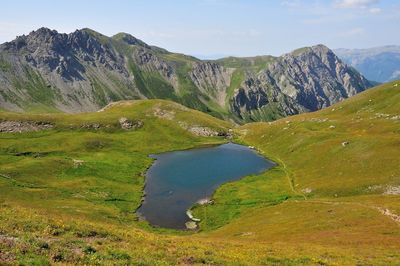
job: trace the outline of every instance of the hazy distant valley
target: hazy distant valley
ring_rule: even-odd
[[[367,79],[378,82],[386,82],[395,80],[400,78],[400,46],[384,46],[367,49],[338,49],[334,51],[344,62],[352,66],[362,73]]]

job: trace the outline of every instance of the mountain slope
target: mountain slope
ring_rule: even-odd
[[[15,111],[60,111],[73,113],[97,110],[114,101],[130,99],[168,99],[221,118],[232,119],[238,122],[248,121],[271,120],[288,115],[317,110],[355,94],[371,86],[359,73],[346,66],[327,48],[321,45],[296,51],[281,57],[263,56],[251,58],[229,58],[212,61],[202,61],[193,57],[169,52],[161,48],[148,45],[142,41],[126,33],[119,33],[112,37],[108,37],[89,29],[78,30],[69,34],[62,34],[44,27],[27,35],[19,36],[13,41],[0,45],[0,108]]]
[[[255,76],[249,76],[236,92],[231,103],[233,109],[237,114],[242,116],[247,120],[264,120],[263,110],[269,109],[268,114],[273,116],[273,118],[296,114],[308,111],[315,111],[352,96],[373,85],[353,69],[347,66],[340,61],[333,52],[323,45],[320,45],[309,48],[304,48],[278,58]]]
[[[14,41],[0,45],[0,52],[2,60],[7,66],[1,73],[1,103],[4,108],[14,110],[28,110],[38,105],[52,107],[59,110],[69,112],[95,111],[113,101],[124,99],[160,98],[178,100],[178,94],[188,89],[189,85],[183,84],[178,89],[178,81],[180,77],[178,73],[179,67],[172,68],[172,64],[161,57],[167,52],[155,47],[151,47],[130,35],[124,34],[119,34],[111,38],[102,35],[88,29],[78,30],[70,34],[62,34],[44,28],[32,32],[27,36],[21,36]],[[182,96],[180,100],[190,106],[205,110],[205,106],[195,95],[188,101]]]
[[[387,82],[393,80],[400,79],[400,46],[384,46],[367,49],[338,49],[334,51],[343,61],[352,66],[362,73],[365,77],[371,80],[379,82]]]

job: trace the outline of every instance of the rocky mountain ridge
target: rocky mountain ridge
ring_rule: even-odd
[[[342,62],[333,52],[323,45],[300,49],[277,58],[268,56],[249,58],[233,58],[211,61],[203,61],[187,55],[171,53],[159,47],[151,46],[128,34],[121,33],[108,37],[89,29],[77,30],[69,35],[45,28],[41,28],[37,30],[0,45],[0,109],[15,111],[51,111],[76,112],[95,111],[110,103],[118,100],[156,98],[169,99],[222,118],[238,121],[250,121],[271,120],[284,116],[321,109],[368,88],[373,85],[356,71]]]

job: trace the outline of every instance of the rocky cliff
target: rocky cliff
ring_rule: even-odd
[[[261,119],[257,113],[268,108],[270,117],[277,117],[295,114],[307,111],[315,111],[352,96],[373,85],[356,71],[342,62],[332,51],[325,46],[318,45],[313,47],[300,49],[278,58],[255,76],[247,76],[245,80],[235,92],[231,105],[236,114],[243,117],[247,117],[254,120]],[[255,112],[255,117],[250,115]]]
[[[196,86],[201,92],[207,95],[220,106],[224,108],[227,95],[226,93],[227,89],[230,85],[230,80],[232,73],[232,69],[228,68],[225,68],[219,64],[212,62],[202,62],[193,64],[193,69],[189,73],[191,79]]]

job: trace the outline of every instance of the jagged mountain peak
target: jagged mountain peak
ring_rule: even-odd
[[[291,56],[294,57],[306,55],[312,53],[320,55],[325,54],[334,54],[332,50],[325,45],[323,44],[319,44],[312,46],[308,46],[300,48],[297,49],[289,53],[282,55],[287,57]]]
[[[128,99],[159,98],[171,99],[190,107],[209,112],[217,116],[241,121],[268,120],[307,111],[320,109],[368,88],[370,84],[357,72],[343,64],[329,48],[323,45],[318,45],[299,49],[280,57],[266,56],[259,56],[243,58],[232,57],[213,61],[203,61],[193,57],[169,52],[164,49],[149,45],[128,33],[118,33],[110,38],[89,28],[78,29],[68,34],[45,28],[41,28],[26,35],[21,36],[10,42],[0,45],[0,109],[25,111],[30,106],[49,106],[54,109],[69,112],[94,111],[113,101]]]
[[[2,49],[17,52],[22,50],[28,53],[34,53],[37,51],[42,51],[44,54],[51,51],[56,52],[61,52],[62,50],[71,49],[80,45],[85,45],[84,43],[89,39],[93,39],[92,43],[96,42],[100,42],[101,38],[104,40],[108,38],[108,37],[89,29],[85,29],[77,30],[73,32],[68,34],[59,32],[45,27],[43,27],[31,32],[27,35],[18,36],[17,38],[9,42],[5,43],[0,46],[0,50]]]
[[[275,118],[307,111],[315,111],[352,96],[374,85],[356,71],[341,61],[333,52],[333,51],[324,45],[315,45],[317,46],[306,47],[298,49],[275,59],[272,63],[268,64],[256,77],[252,76],[248,76],[244,82],[235,93],[232,104],[232,109],[236,111],[238,115],[248,120],[258,120],[267,112],[271,114],[274,113]]]
[[[45,27],[42,27],[38,29],[30,32],[28,35],[28,37],[37,36],[54,35],[59,34],[56,30]]]

